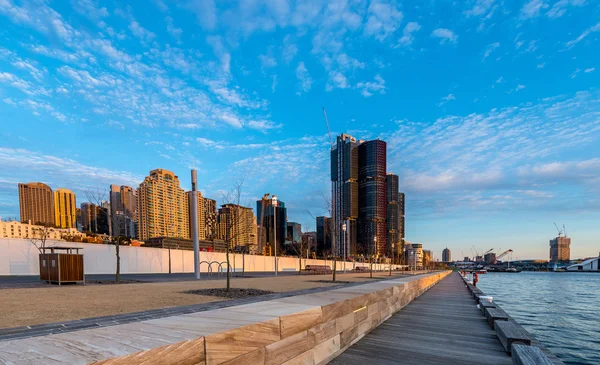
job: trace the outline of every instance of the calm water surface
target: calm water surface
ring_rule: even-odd
[[[478,286],[487,294],[492,295],[499,305],[557,356],[568,364],[600,364],[600,273],[564,273],[542,272],[522,272],[517,274],[491,273],[479,276]]]

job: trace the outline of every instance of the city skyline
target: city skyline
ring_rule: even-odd
[[[287,6],[276,8],[269,2],[223,9],[221,5],[203,8],[184,1],[176,5],[160,1],[124,8],[108,2],[81,1],[46,3],[4,1],[0,7],[0,115],[3,121],[0,137],[0,217],[19,216],[17,183],[37,181],[71,190],[82,200],[84,190],[114,184],[137,187],[149,170],[164,167],[180,177],[183,190],[190,190],[189,168],[197,167],[202,195],[218,200],[236,178],[246,176],[243,201],[256,201],[266,192],[276,193],[286,204],[289,218],[316,232],[315,222],[305,210],[316,216],[327,215],[322,195],[329,194],[329,140],[321,108],[326,106],[333,137],[345,132],[362,139],[382,139],[388,142],[388,170],[398,174],[400,191],[406,192],[406,240],[423,243],[438,258],[443,248],[450,247],[455,257],[471,255],[470,248],[503,250],[514,249],[513,259],[548,257],[548,241],[557,235],[553,223],[565,224],[572,240],[571,257],[597,256],[600,237],[600,120],[600,78],[594,50],[598,48],[600,7],[591,1],[523,1],[519,2],[471,1],[457,4],[412,6],[396,2],[279,2]]]

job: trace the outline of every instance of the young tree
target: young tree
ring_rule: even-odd
[[[336,280],[337,252],[336,245],[336,241],[339,237],[338,236],[338,229],[342,227],[336,227],[334,216],[334,204],[333,199],[327,197],[323,195],[325,206],[330,218],[329,221],[329,228],[326,232],[326,234],[331,240],[331,250],[330,250],[333,262],[332,277],[332,281],[335,282]],[[306,211],[313,219],[317,219],[310,211],[306,210]],[[325,253],[325,259],[328,255]],[[324,251],[327,252],[329,251],[327,250]]]
[[[231,268],[230,261],[230,252],[232,245],[237,243],[245,238],[244,247],[248,244],[248,239],[251,235],[254,221],[253,217],[248,215],[251,210],[247,203],[243,206],[241,203],[242,191],[244,180],[241,179],[237,181],[229,192],[223,194],[223,214],[220,214],[220,219],[224,219],[224,222],[218,222],[224,225],[224,239],[226,243],[226,257],[227,271],[226,292],[230,291]]]
[[[47,226],[41,226],[38,228],[32,228],[32,235],[29,240],[38,250],[41,255],[46,247],[46,242],[50,236],[50,232],[51,228]]]
[[[94,189],[89,189],[84,192],[88,201],[98,207],[97,211],[101,214],[105,214],[108,222],[109,230],[113,228],[112,216],[110,210],[111,209],[99,209],[106,200],[106,191],[101,189],[99,186]],[[119,232],[111,232],[114,234],[110,238],[109,243],[115,245],[116,265],[115,280],[118,284],[120,281],[120,245],[123,241],[122,237],[119,237]],[[126,217],[117,214],[115,218],[117,221],[117,226],[120,230],[119,221],[121,224],[125,224]],[[94,216],[96,231],[98,227],[98,212]]]

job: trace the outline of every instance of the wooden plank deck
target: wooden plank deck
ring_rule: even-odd
[[[363,365],[372,364],[413,364],[417,365],[438,364],[512,364],[511,358],[506,352],[485,318],[480,311],[457,273],[453,273],[386,321],[335,359],[330,364],[348,365],[357,364]]]

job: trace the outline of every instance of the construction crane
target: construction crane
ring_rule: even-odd
[[[326,112],[325,107],[322,108],[322,109],[327,128],[330,141],[331,149],[333,149],[333,140],[332,138],[330,129]]]
[[[484,256],[489,253],[493,251],[495,249],[491,248],[493,249],[490,249],[483,254]]]
[[[511,249],[509,249],[505,251],[504,252],[497,256],[496,257],[497,260],[507,255],[508,254],[513,252],[513,250]]]
[[[553,222],[558,232],[558,237],[562,237],[563,231],[559,229],[559,228],[555,222]]]

